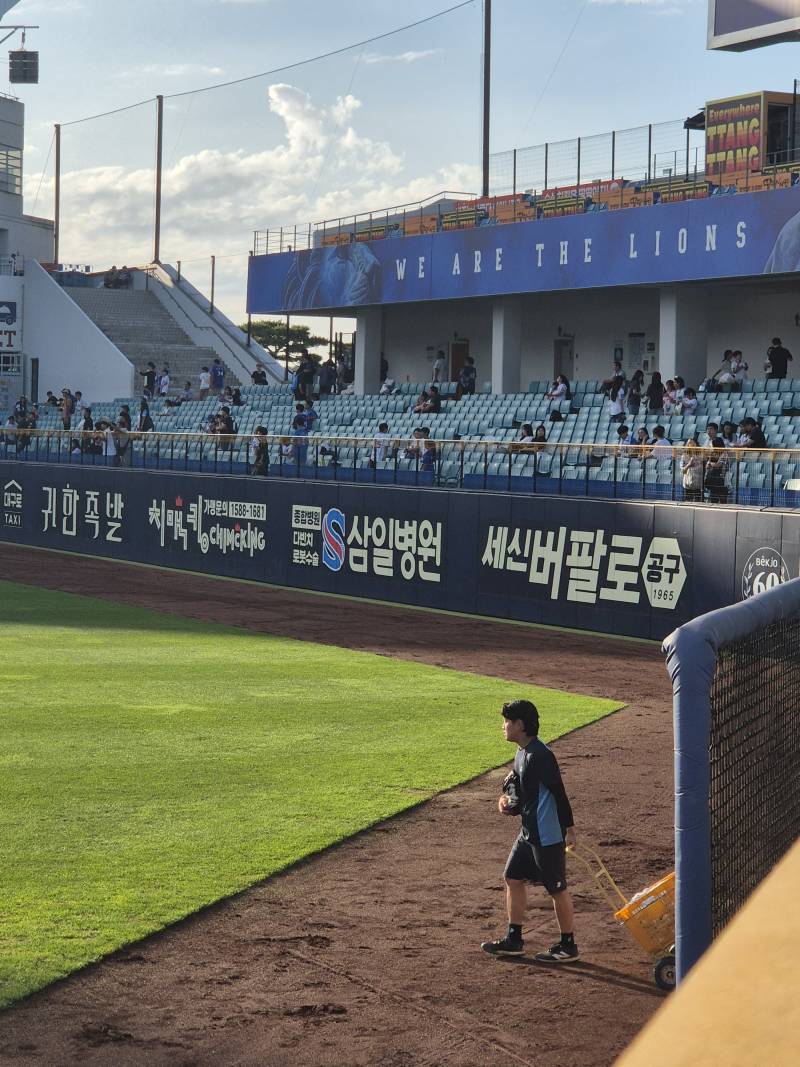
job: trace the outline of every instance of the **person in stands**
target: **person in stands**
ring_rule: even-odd
[[[412,413],[417,414],[422,413],[427,410],[427,406],[429,399],[429,394],[427,390],[423,389],[416,404],[411,409]]]
[[[305,464],[307,456],[308,446],[308,434],[305,417],[299,416],[293,420],[292,429],[292,436],[294,444],[294,454],[298,463]]]
[[[249,458],[252,474],[259,476],[266,476],[269,472],[269,452],[268,431],[262,424],[254,428],[253,437],[250,443]]]
[[[301,359],[296,373],[297,377],[297,387],[295,395],[298,401],[313,400],[313,386],[317,371],[317,367],[316,363],[309,354],[307,349],[304,348],[301,353]]]
[[[742,384],[747,378],[748,365],[744,359],[741,350],[734,350],[731,362],[731,371],[738,386],[738,389],[741,390]]]
[[[719,435],[723,442],[725,448],[735,448],[739,446],[738,434],[736,426],[730,420],[723,423],[721,434]],[[713,446],[713,438],[710,442]]]
[[[653,449],[652,456],[660,455],[665,456],[667,451],[672,449],[672,441],[666,435],[665,427],[658,425],[653,429],[653,442],[652,440]]]
[[[660,372],[655,371],[651,377],[651,382],[646,391],[646,395],[648,403],[648,413],[653,414],[661,414],[663,411],[663,404],[665,391]]]
[[[261,362],[257,363],[255,368],[251,375],[251,381],[253,385],[267,385],[267,378],[266,371]]]
[[[427,473],[432,473],[435,471],[436,459],[436,446],[434,440],[426,439],[420,457],[420,470]]]
[[[432,378],[431,380],[433,385],[437,385],[443,378],[446,361],[444,352],[439,350],[433,364]],[[387,372],[388,370],[388,363],[387,365]]]
[[[159,394],[161,397],[165,397],[169,394],[170,384],[170,376],[168,367],[164,366],[161,373],[158,384]]]
[[[728,503],[729,493],[726,481],[726,477],[728,469],[728,463],[725,446],[721,438],[716,438],[712,444],[712,449],[705,464],[705,474],[704,483],[709,495],[709,501],[713,503]]]
[[[786,379],[788,371],[788,363],[794,360],[790,351],[783,346],[780,338],[776,337],[772,339],[772,344],[767,352],[767,357],[769,368],[768,379]]]
[[[761,428],[755,420],[751,417],[746,417],[740,424],[740,431],[739,440],[742,447],[753,449],[764,449],[768,448],[765,436]]]
[[[459,372],[459,381],[460,395],[475,395],[476,377],[477,373],[473,357],[467,356],[464,364]]]
[[[155,394],[156,384],[156,371],[155,364],[149,360],[144,371],[140,372],[140,377],[144,379],[143,390],[143,395],[147,400],[152,399]]]
[[[319,390],[320,398],[327,397],[336,392],[338,373],[336,363],[330,354],[328,359],[322,363],[319,372]]]
[[[678,404],[676,383],[672,378],[666,382],[662,403],[664,414],[670,414],[676,410]]]
[[[623,423],[625,416],[625,402],[626,396],[623,376],[619,376],[612,384],[611,388],[608,394],[608,413],[611,422]]]
[[[211,379],[211,389],[214,394],[221,394],[224,388],[225,368],[219,357],[215,357],[210,369]]]
[[[146,400],[142,400],[139,414],[136,425],[136,432],[142,433],[154,431],[154,424],[150,414],[149,407]]]
[[[546,398],[551,402],[550,407],[558,405],[563,401],[571,400],[571,392],[569,383],[567,379],[563,374],[559,374],[556,379],[550,391],[546,394]]]
[[[682,482],[684,490],[684,498],[686,502],[699,502],[703,500],[704,478],[704,466],[702,452],[695,437],[690,437],[686,443],[686,450],[681,457],[681,466]]]
[[[706,428],[706,438],[705,445],[710,448],[713,444],[714,439],[720,436],[719,427],[717,423],[712,421],[707,423]]]
[[[113,265],[104,275],[104,288],[110,289],[114,289],[118,287],[117,283],[118,279],[118,271],[116,265]]]
[[[191,383],[190,381],[186,381],[183,390],[181,394],[181,399],[184,403],[192,401],[193,393]]]
[[[687,387],[680,402],[680,409],[683,414],[692,415],[696,413],[698,406],[698,401],[695,390],[691,387]]]
[[[207,398],[211,387],[211,374],[209,369],[207,366],[203,366],[199,375],[199,399],[204,400]]]
[[[611,376],[602,382],[601,391],[602,394],[607,395],[610,391],[616,379],[622,377],[624,383],[625,377],[623,370],[622,363],[618,360],[614,360],[612,364],[612,371]]]
[[[69,430],[71,426],[72,417],[75,411],[75,398],[69,389],[65,387],[62,391],[62,422],[64,430]]]
[[[642,394],[645,388],[644,381],[644,375],[642,371],[637,369],[634,373],[627,387],[625,404],[628,415],[636,417],[639,413],[641,405]]]

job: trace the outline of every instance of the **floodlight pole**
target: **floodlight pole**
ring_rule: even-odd
[[[484,0],[483,66],[483,120],[482,151],[482,197],[488,197],[489,193],[490,133],[491,77],[491,44],[492,10],[491,0]]]
[[[59,262],[60,248],[60,226],[61,204],[61,124],[55,124],[55,167],[54,220],[54,261],[57,266]]]
[[[154,232],[154,246],[153,261],[160,264],[161,217],[162,205],[163,146],[164,99],[163,95],[158,95],[156,99],[157,107],[156,165],[155,213]]]

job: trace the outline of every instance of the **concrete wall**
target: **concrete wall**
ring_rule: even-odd
[[[447,353],[449,343],[457,339],[469,339],[470,353],[476,361],[478,385],[491,379],[492,300],[474,300],[470,301],[452,301],[415,305],[411,307],[393,306],[385,308],[383,349],[389,362],[389,376],[400,382],[405,381],[421,382],[431,379],[433,361],[439,348]]]
[[[23,346],[28,381],[30,359],[39,358],[39,394],[43,397],[47,389],[57,392],[66,386],[80,390],[89,402],[134,395],[134,366],[84,313],[38,263],[29,259],[26,263],[23,307],[24,323]]]
[[[144,280],[168,312],[196,345],[213,349],[222,361],[247,384],[257,362],[261,362],[274,384],[284,381],[283,367],[264,349],[253,341],[248,349],[245,334],[218,309],[209,315],[209,300],[183,277],[178,283],[177,271],[170,265],[152,265],[149,281],[143,272],[138,272],[136,287]]]
[[[762,283],[757,285],[721,286],[708,289],[709,324],[709,346],[708,367],[710,374],[718,369],[725,349],[741,349],[749,365],[749,377],[763,377],[766,352],[774,336],[779,336],[794,357],[794,363],[790,365],[790,376],[800,377],[800,328],[795,321],[795,316],[800,314],[800,286],[782,285],[777,289]]]

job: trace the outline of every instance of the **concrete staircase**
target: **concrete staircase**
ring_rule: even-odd
[[[82,310],[134,365],[137,372],[137,392],[142,390],[142,379],[138,377],[138,372],[144,370],[148,361],[154,361],[158,375],[165,365],[169,368],[172,393],[182,390],[185,382],[190,381],[194,390],[198,388],[198,375],[202,366],[211,366],[216,354],[213,349],[197,346],[179,326],[153,293],[145,290],[109,290],[102,288],[70,288],[65,290]],[[225,384],[236,385],[244,384],[226,364]]]

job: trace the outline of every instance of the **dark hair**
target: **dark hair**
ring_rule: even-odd
[[[524,423],[522,426],[522,431],[523,435],[533,437],[534,435],[533,427],[531,423]]]
[[[534,436],[534,440],[542,439],[547,440],[547,433],[546,426],[540,423],[535,430]],[[536,436],[541,432],[541,437]]]
[[[662,383],[662,378],[660,372],[656,371],[652,372],[651,383]]]
[[[629,434],[629,427],[625,424],[621,424],[618,428],[617,432],[618,436],[623,436]]]
[[[653,431],[653,438],[660,438],[664,437],[666,432],[664,426],[658,424]]]
[[[526,734],[530,737],[538,737],[539,725],[539,714],[535,705],[530,701],[523,699],[505,702],[501,710],[502,716],[509,721],[521,721]]]
[[[389,424],[385,422],[383,422],[379,424],[379,432],[388,432],[389,428]]]
[[[772,341],[773,346],[780,346],[781,344],[781,339],[777,337],[774,337]]]

